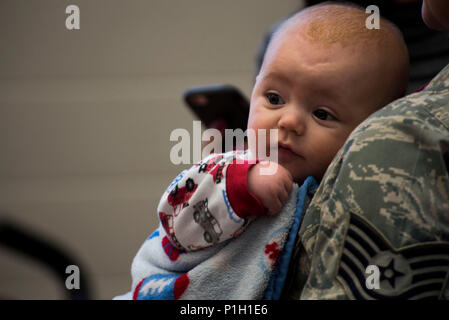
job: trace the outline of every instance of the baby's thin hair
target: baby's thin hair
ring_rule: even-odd
[[[394,24],[383,17],[379,17],[379,29],[368,29],[365,22],[369,16],[363,7],[352,3],[329,1],[308,7],[296,13],[282,23],[274,33],[267,48],[267,53],[271,46],[276,46],[277,40],[281,38],[284,33],[291,37],[293,42],[296,36],[307,39],[311,43],[318,46],[329,47],[338,44],[344,47],[362,48],[366,52],[379,52],[378,59],[388,59],[392,68],[382,70],[383,66],[379,66],[379,72],[389,73],[392,83],[398,84],[386,89],[385,98],[382,106],[402,96],[406,91],[408,80],[408,70],[409,60],[407,47],[401,32]]]
[[[306,34],[311,42],[319,45],[328,46],[338,42],[343,46],[351,45],[356,43],[363,44],[367,42],[374,43],[380,46],[385,45],[392,39],[391,33],[392,29],[400,39],[403,39],[401,32],[394,24],[382,17],[380,19],[380,29],[368,29],[365,23],[368,16],[365,12],[365,9],[357,4],[345,2],[328,1],[304,9],[295,14],[282,23],[273,35],[273,40],[290,25],[308,21],[306,28]],[[309,19],[308,14],[313,13],[313,19]]]

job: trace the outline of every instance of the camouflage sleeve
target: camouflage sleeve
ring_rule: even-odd
[[[449,151],[449,67],[446,67],[429,85],[425,90],[396,101],[371,116],[355,129],[328,169],[306,213],[298,236],[297,249],[297,259],[293,261],[294,274],[288,297],[299,299],[395,299],[448,298],[449,258],[449,184],[448,170]]]

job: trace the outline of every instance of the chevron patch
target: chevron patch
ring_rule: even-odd
[[[350,223],[343,250],[337,278],[343,285],[350,296],[355,299],[364,300],[391,299],[440,299],[449,281],[449,242],[427,242],[396,249],[390,244],[374,226],[359,215],[351,214]],[[371,265],[376,266],[379,271],[379,288],[369,289],[366,285],[367,273],[366,268]]]

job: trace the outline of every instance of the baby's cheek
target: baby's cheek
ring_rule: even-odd
[[[263,116],[263,112],[258,108],[257,107],[254,109],[252,109],[249,115],[248,122],[248,129],[256,130],[259,129],[264,128],[265,122],[266,122]]]
[[[267,121],[266,117],[255,115],[249,119],[248,124],[248,138],[249,140],[254,139],[257,141],[260,139],[265,138],[265,141],[268,142],[271,140],[270,137],[270,129],[272,129],[270,125],[270,121]],[[277,144],[277,139],[276,142]]]
[[[312,175],[318,178],[322,176],[325,172],[330,164],[332,160],[339,148],[338,149],[336,145],[330,146],[326,144],[319,147],[314,148],[310,151],[311,157],[307,160],[311,160],[309,162],[311,170],[312,171],[310,175]],[[322,146],[329,146],[326,148]]]

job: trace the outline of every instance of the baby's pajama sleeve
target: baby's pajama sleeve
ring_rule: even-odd
[[[187,170],[183,171],[170,185],[164,193],[158,206],[159,219],[169,241],[178,249],[184,251],[192,251],[208,247],[237,236],[243,231],[250,220],[254,217],[265,213],[265,209],[257,198],[249,191],[247,183],[248,170],[256,163],[243,159],[243,152],[234,151],[223,154],[213,154]]]

